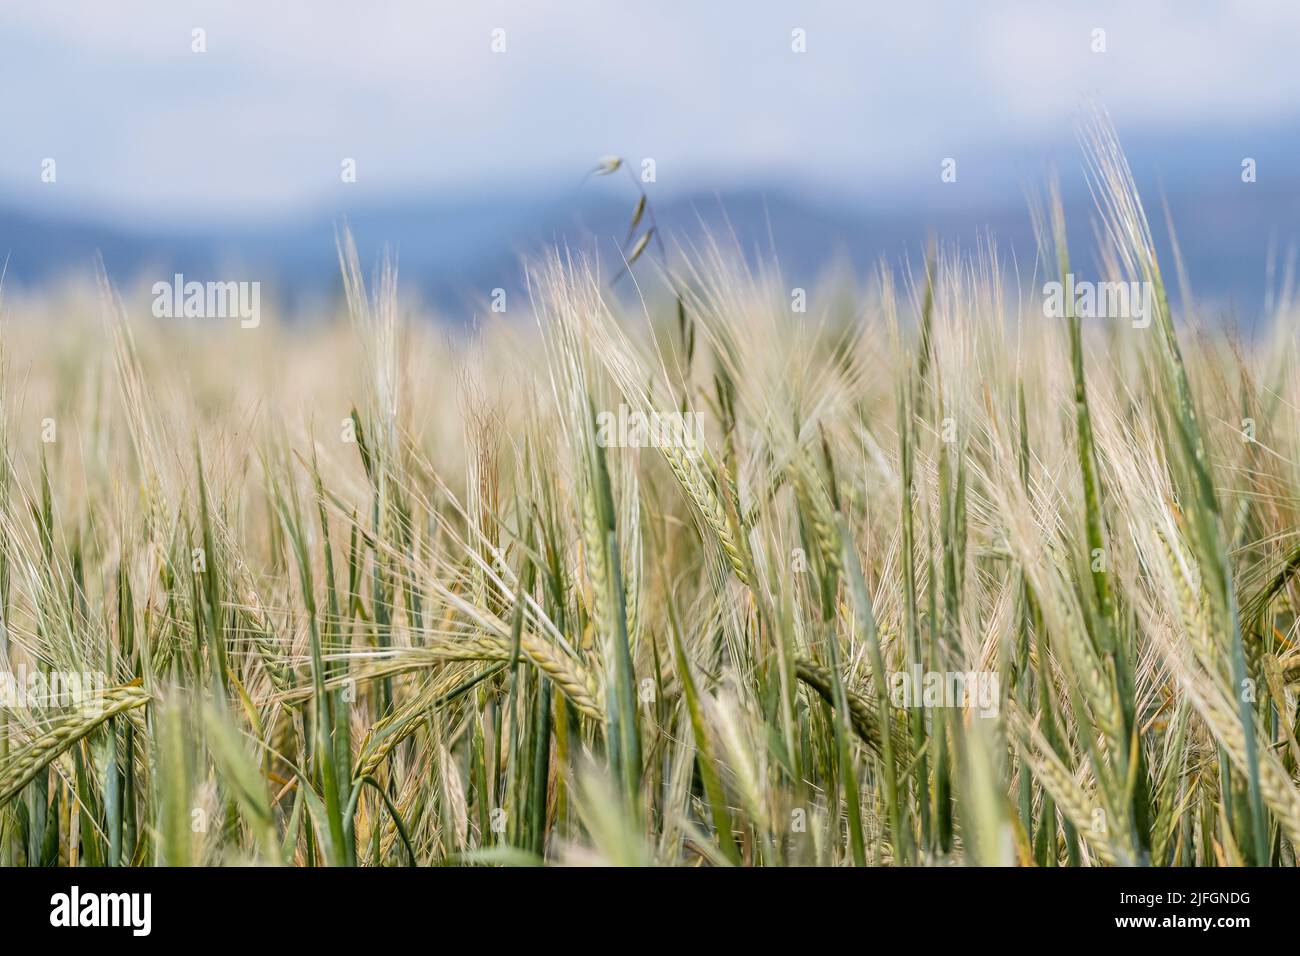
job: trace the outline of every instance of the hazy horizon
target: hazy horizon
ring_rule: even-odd
[[[143,269],[213,269],[219,262],[249,261],[293,288],[337,283],[331,236],[342,223],[351,223],[369,260],[386,245],[402,251],[410,281],[438,295],[496,285],[538,243],[620,233],[634,194],[624,176],[583,179],[600,155],[623,155],[679,238],[689,241],[703,217],[724,230],[738,219],[737,240],[746,249],[769,242],[798,271],[836,251],[858,267],[908,255],[930,231],[970,243],[987,230],[1013,256],[1033,255],[1026,199],[1057,175],[1084,239],[1091,219],[1076,130],[1094,105],[1111,114],[1154,220],[1166,199],[1201,291],[1252,309],[1263,299],[1268,255],[1285,256],[1300,207],[1300,180],[1290,162],[1300,144],[1300,75],[1287,69],[1300,12],[1284,3],[1093,5],[1067,10],[1013,2],[985,11],[949,1],[843,10],[830,3],[745,5],[745,13],[672,2],[647,9],[580,2],[544,8],[516,3],[432,6],[402,0],[362,13],[341,2],[285,2],[258,8],[135,0],[107,7],[77,0],[57,8],[21,2],[0,9],[0,75],[23,92],[0,105],[7,141],[0,155],[0,255],[8,256],[10,287],[85,270],[97,252],[126,280]],[[1253,161],[1256,181],[1242,183],[1245,160]]]

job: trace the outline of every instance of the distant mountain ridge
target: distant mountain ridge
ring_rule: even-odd
[[[8,257],[7,283],[36,288],[90,268],[98,252],[117,281],[171,277],[260,279],[282,302],[336,292],[338,285],[335,231],[346,223],[355,237],[365,265],[375,262],[386,246],[399,261],[401,281],[453,318],[487,300],[493,287],[520,288],[520,260],[556,243],[597,250],[615,268],[635,196],[622,199],[579,192],[532,197],[494,196],[377,203],[293,219],[274,226],[224,227],[205,235],[152,228],[138,231],[85,219],[45,217],[0,206],[0,258]],[[873,206],[778,189],[651,197],[656,222],[668,241],[690,245],[708,233],[736,243],[748,256],[775,256],[791,283],[809,282],[832,263],[846,264],[863,276],[880,262],[921,264],[926,237],[932,234],[970,249],[982,238],[993,238],[1006,265],[1014,258],[1027,275],[1036,249],[1026,205],[1020,196],[973,206],[944,205],[941,192],[922,201]],[[1194,291],[1250,318],[1263,304],[1270,242],[1281,257],[1300,224],[1300,182],[1187,187],[1167,199]],[[1081,270],[1093,268],[1092,211],[1085,196],[1076,196],[1066,205],[1076,260]],[[1164,234],[1162,209],[1144,192],[1157,236]]]

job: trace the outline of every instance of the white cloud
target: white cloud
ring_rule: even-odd
[[[268,212],[336,196],[340,158],[357,157],[361,188],[378,193],[479,187],[575,175],[593,156],[617,150],[656,157],[664,189],[691,179],[758,180],[777,173],[861,189],[865,181],[894,182],[943,155],[1050,139],[1067,130],[1083,94],[1096,93],[1120,121],[1162,129],[1216,122],[1283,122],[1300,108],[1300,72],[1291,69],[1300,11],[1289,4],[1246,0],[1232,5],[1103,2],[1086,5],[918,3],[849,7],[841,3],[613,4],[579,0],[561,4],[388,2],[363,6],[337,0],[254,5],[156,0],[11,5],[0,8],[0,76],[17,94],[0,108],[6,147],[0,154],[0,192],[46,200],[35,179],[41,157],[60,158],[59,199],[101,205],[146,217]],[[489,30],[507,29],[507,54],[489,52]],[[190,29],[206,28],[208,53],[190,53]],[[790,29],[808,31],[808,53],[790,52]],[[1090,29],[1107,30],[1107,53],[1089,52]]]

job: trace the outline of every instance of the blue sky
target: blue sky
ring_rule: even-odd
[[[1106,105],[1125,135],[1150,139],[1157,172],[1177,180],[1205,159],[1189,142],[1220,150],[1208,173],[1232,178],[1256,142],[1292,129],[1300,109],[1300,70],[1295,69],[1300,4],[1277,2],[901,3],[501,2],[192,2],[188,0],[6,0],[0,11],[0,204],[141,224],[273,219],[349,199],[543,189],[573,185],[596,156],[613,152],[656,159],[661,192],[782,186],[856,198],[926,195],[944,157],[956,157],[964,194],[973,197],[1070,154],[1081,102],[1090,95]],[[346,156],[357,160],[358,183],[342,184],[339,165]],[[57,160],[57,183],[39,182],[44,158]],[[191,52],[194,28],[205,29],[207,53]],[[806,53],[790,49],[794,29],[806,30]],[[506,52],[490,50],[495,28],[505,29]],[[1091,51],[1095,28],[1105,29],[1105,53]]]

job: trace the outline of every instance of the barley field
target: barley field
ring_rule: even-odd
[[[0,669],[13,676],[0,718],[0,864],[381,866],[587,864],[697,866],[871,865],[1180,866],[1294,865],[1300,833],[1295,602],[1300,598],[1300,383],[1293,315],[1284,304],[1247,338],[1197,310],[1177,261],[1157,261],[1152,231],[1114,136],[1100,121],[1085,136],[1085,166],[1097,200],[1097,248],[1068,249],[1060,207],[1049,194],[1036,209],[1041,243],[1029,283],[1017,283],[997,246],[938,248],[914,268],[809,289],[801,312],[775,263],[748,266],[732,240],[677,246],[650,240],[652,204],[637,202],[624,275],[603,274],[581,250],[560,249],[528,265],[529,294],[504,316],[455,333],[403,308],[397,271],[364,268],[345,233],[339,241],[347,308],[310,326],[160,321],[105,274],[92,294],[0,304],[4,407],[0,433]],[[1139,283],[1152,294],[1146,323],[1042,314],[1042,284],[1072,274],[1072,262],[1101,262],[1101,280]],[[58,675],[97,675],[71,700],[14,698]],[[653,273],[669,295],[635,294]]]

